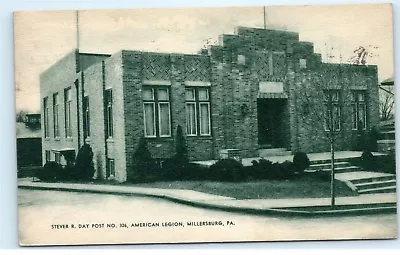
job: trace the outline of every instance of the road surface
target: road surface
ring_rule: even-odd
[[[193,207],[158,199],[138,197],[83,193],[29,190],[19,189],[18,193],[19,215],[19,233],[20,243],[24,245],[43,244],[47,245],[80,244],[146,243],[195,242],[228,241],[257,241],[302,240],[353,239],[370,239],[395,237],[397,233],[395,214],[372,215],[367,216],[325,217],[316,218],[260,216],[226,212]]]

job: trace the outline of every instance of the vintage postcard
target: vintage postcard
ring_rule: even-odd
[[[214,8],[42,11],[22,11],[14,13],[17,147],[18,177],[19,240],[21,246],[57,245],[234,242],[310,240],[389,239],[397,238],[393,42],[392,6],[388,4],[360,4],[356,5],[268,6]]]

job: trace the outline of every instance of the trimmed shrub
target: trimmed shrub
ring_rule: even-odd
[[[361,166],[364,170],[366,170],[370,171],[375,169],[375,160],[373,154],[369,151],[364,151],[361,156],[360,160]]]
[[[331,171],[327,171],[319,170],[314,173],[314,174],[316,177],[318,179],[324,182],[330,182],[331,180]]]
[[[171,158],[166,160],[163,164],[162,170],[164,178],[170,180],[180,180],[187,175],[188,169],[189,160],[188,158],[186,142],[183,133],[182,128],[179,124],[177,127],[176,140],[175,148],[176,146],[176,151],[175,155]]]
[[[147,147],[147,142],[145,138],[141,137],[139,141],[138,146],[133,156],[133,166],[131,170],[128,175],[128,180],[131,181],[145,181],[149,175],[151,175],[155,170],[157,165],[155,160],[153,159],[151,154]]]
[[[240,181],[244,179],[243,170],[243,165],[237,161],[233,159],[221,159],[217,161],[217,162],[210,166],[210,172],[212,175],[212,179],[218,181],[230,181],[235,182]]]
[[[367,151],[378,151],[378,146],[377,142],[379,139],[380,134],[379,133],[375,127],[373,127],[368,133],[368,134],[365,141],[365,146],[364,150]]]
[[[290,179],[294,177],[295,173],[295,168],[293,163],[289,161],[286,161],[281,163],[277,162],[273,163],[270,161],[265,159],[261,159],[257,162],[258,161],[253,161],[252,164],[253,164],[249,172],[250,172],[250,176],[256,179],[264,179],[275,180]]]
[[[384,156],[375,157],[375,165],[379,167],[378,171],[382,171],[386,173],[396,174],[396,155],[395,151],[389,151],[388,155]]]
[[[175,158],[179,159],[181,162],[185,162],[187,163],[189,162],[188,157],[186,142],[183,133],[182,128],[179,124],[177,127],[176,140],[176,153]]]
[[[92,179],[95,172],[93,161],[93,152],[91,146],[88,144],[84,144],[79,150],[76,159],[74,168],[68,167],[71,170],[75,170],[70,174],[72,175],[72,179],[77,180],[87,181]]]
[[[37,170],[36,177],[38,178],[42,181],[55,181],[58,179],[60,179],[60,177],[59,177],[63,169],[61,165],[55,162],[51,161],[45,164],[43,168],[38,171]],[[58,176],[59,178],[56,177]]]
[[[254,160],[252,161],[252,165],[249,171],[250,176],[255,179],[266,179],[270,178],[269,173],[270,175],[270,170],[273,166],[273,163],[270,161],[263,158],[262,158],[258,161]]]
[[[305,169],[307,169],[310,165],[310,161],[306,153],[302,152],[296,152],[293,157],[293,162],[294,170],[299,173],[303,173]]]

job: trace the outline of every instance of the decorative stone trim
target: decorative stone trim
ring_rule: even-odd
[[[143,80],[142,83],[144,85],[161,86],[169,86],[171,85],[171,81],[167,80]]]
[[[199,87],[204,86],[211,86],[211,83],[210,82],[200,81],[185,81],[184,84],[186,86],[194,86],[198,87],[201,86]]]

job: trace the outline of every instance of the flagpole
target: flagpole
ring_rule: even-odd
[[[266,29],[266,10],[264,5],[263,7],[263,15],[264,29]]]
[[[79,53],[80,43],[80,38],[79,23],[79,10],[76,10],[76,41],[77,39],[76,43],[76,47]]]

